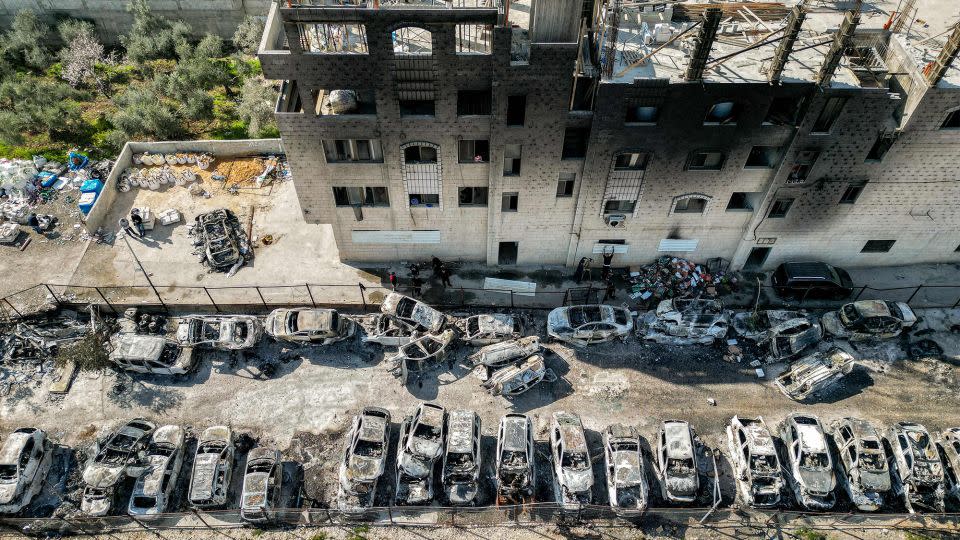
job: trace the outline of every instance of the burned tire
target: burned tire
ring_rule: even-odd
[[[909,347],[909,355],[911,359],[916,360],[927,358],[940,359],[943,354],[943,349],[934,341],[930,339],[923,339],[911,343]]]

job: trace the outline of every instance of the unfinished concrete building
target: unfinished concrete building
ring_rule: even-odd
[[[617,252],[616,264],[645,263],[660,255],[728,259],[735,268],[768,268],[785,260],[818,259],[848,267],[960,260],[960,215],[955,209],[960,191],[960,71],[951,65],[960,45],[956,6],[944,0],[942,13],[919,14],[910,6],[894,13],[897,1],[862,2],[734,2],[715,4],[613,0],[285,0],[272,8],[259,54],[266,77],[285,81],[276,114],[306,221],[332,224],[342,259],[352,261],[424,260],[433,255],[494,264],[572,264],[611,245]]]

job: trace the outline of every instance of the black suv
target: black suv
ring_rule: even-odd
[[[774,271],[771,281],[778,296],[785,299],[825,298],[830,299],[846,299],[852,293],[854,286],[848,273],[844,270],[822,262],[788,262],[782,264]]]

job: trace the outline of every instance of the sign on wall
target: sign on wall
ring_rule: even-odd
[[[360,244],[439,244],[441,240],[440,231],[436,230],[409,231],[397,230],[384,230],[364,231],[354,230],[352,233],[352,242]]]
[[[686,239],[664,239],[659,242],[658,249],[659,252],[689,252],[696,251],[698,246],[699,240],[695,239],[688,240]]]

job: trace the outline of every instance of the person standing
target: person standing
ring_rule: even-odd
[[[413,293],[414,297],[418,298],[422,296],[422,286],[425,282],[418,276],[414,276],[412,279]]]
[[[444,287],[451,286],[452,288],[452,284],[450,280],[451,275],[452,275],[450,271],[445,265],[441,265],[440,274],[441,282]]]
[[[130,217],[133,225],[138,232],[138,234],[141,238],[145,236],[145,229],[143,223],[143,219],[138,209],[134,209],[131,213]]]
[[[582,257],[578,264],[574,274],[574,279],[578,285],[581,283],[583,276],[584,268],[588,257]]]
[[[119,226],[121,230],[126,231],[127,234],[135,236],[138,234],[131,226],[129,222],[126,218],[120,218],[119,222]]]
[[[399,281],[395,273],[396,272],[390,271],[388,277],[389,282],[393,290],[395,291],[398,285]]]
[[[605,302],[608,300],[614,299],[615,293],[615,287],[611,278],[606,281],[606,289],[605,294],[601,302]]]
[[[602,273],[602,279],[605,281],[609,280],[612,275],[612,261],[614,254],[614,248],[605,248],[602,255],[603,264]]]
[[[442,261],[438,257],[434,256],[432,259],[433,277],[440,277],[440,274],[442,265]]]

